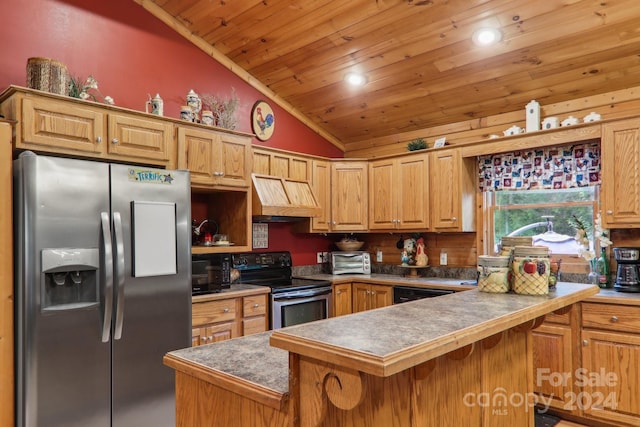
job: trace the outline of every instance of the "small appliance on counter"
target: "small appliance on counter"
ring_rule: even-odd
[[[614,286],[614,290],[625,292],[640,292],[640,248],[632,247],[620,247],[618,248],[613,248],[614,257],[617,263],[617,271]]]
[[[330,253],[331,264],[331,273],[335,275],[340,274],[371,274],[371,265],[370,254],[365,251],[334,251]]]
[[[219,292],[224,289],[229,289],[232,281],[231,276],[231,255],[227,253],[214,254],[192,254],[192,295],[199,295]]]

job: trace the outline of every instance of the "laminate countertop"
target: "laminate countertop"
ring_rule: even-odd
[[[359,274],[352,274],[336,275],[324,274],[303,275],[295,276],[301,278],[317,280],[326,280],[334,284],[358,282],[377,284],[443,289],[458,291],[477,289],[476,280],[467,279],[430,277],[412,277],[387,274],[371,274],[367,275]],[[584,301],[593,302],[640,306],[640,293],[628,292],[621,292],[611,288],[600,289],[598,294],[588,298]],[[573,283],[571,282],[559,282],[562,283]]]
[[[402,276],[390,274],[381,274],[373,273],[371,274],[342,274],[338,275],[326,274],[302,275],[293,277],[315,280],[324,280],[329,281],[333,284],[349,283],[354,282],[362,282],[374,284],[409,286],[444,289],[459,291],[465,290],[476,289],[476,281],[471,279],[449,278],[427,277],[416,277]]]
[[[200,295],[196,295],[192,296],[192,303],[219,300],[244,296],[263,294],[267,294],[271,292],[271,288],[264,286],[248,284],[232,284],[229,288],[223,289],[218,292]]]
[[[289,327],[212,344],[172,351],[164,357],[165,364],[177,370],[197,376],[214,384],[273,405],[281,405],[288,392],[288,351],[344,366],[356,366],[358,370],[380,376],[388,376],[421,363],[535,319],[545,314],[589,297],[598,292],[597,286],[562,282],[549,295],[535,296],[511,294],[495,294],[480,292],[476,289],[367,311]]]

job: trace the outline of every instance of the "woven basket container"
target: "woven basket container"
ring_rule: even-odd
[[[478,290],[483,292],[496,293],[505,293],[509,291],[509,280],[510,270],[509,266],[510,258],[509,256],[478,256]]]
[[[531,295],[547,295],[549,291],[550,261],[549,252],[548,247],[516,246],[513,251],[512,272],[513,270],[513,289],[515,293]]]
[[[62,95],[66,95],[68,91],[69,76],[65,65],[59,61],[48,58],[36,57],[28,58],[27,67],[27,87],[52,93]]]

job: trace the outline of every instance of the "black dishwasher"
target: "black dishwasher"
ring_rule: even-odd
[[[399,286],[394,286],[394,296],[393,303],[395,304],[407,302],[425,298],[435,297],[450,294],[455,292],[451,290],[425,288],[411,287]]]

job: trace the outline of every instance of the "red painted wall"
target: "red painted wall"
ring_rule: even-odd
[[[113,97],[116,105],[142,111],[149,94],[159,93],[164,100],[164,112],[166,116],[179,117],[179,106],[184,104],[186,94],[191,88],[197,92],[229,96],[233,87],[241,103],[238,113],[239,123],[238,130],[251,133],[250,114],[253,103],[265,97],[131,0],[88,1],[82,0],[2,0],[0,32],[0,90],[11,84],[26,86],[26,66],[28,58],[42,56],[56,59],[65,64],[72,75],[85,77],[91,74],[97,79],[101,93]],[[276,118],[276,129],[271,139],[263,143],[254,138],[252,143],[327,157],[343,157],[342,152],[271,101]],[[273,250],[287,249],[293,251],[295,265],[315,263],[315,251],[327,250],[328,238],[293,234],[285,223],[272,227]]]

